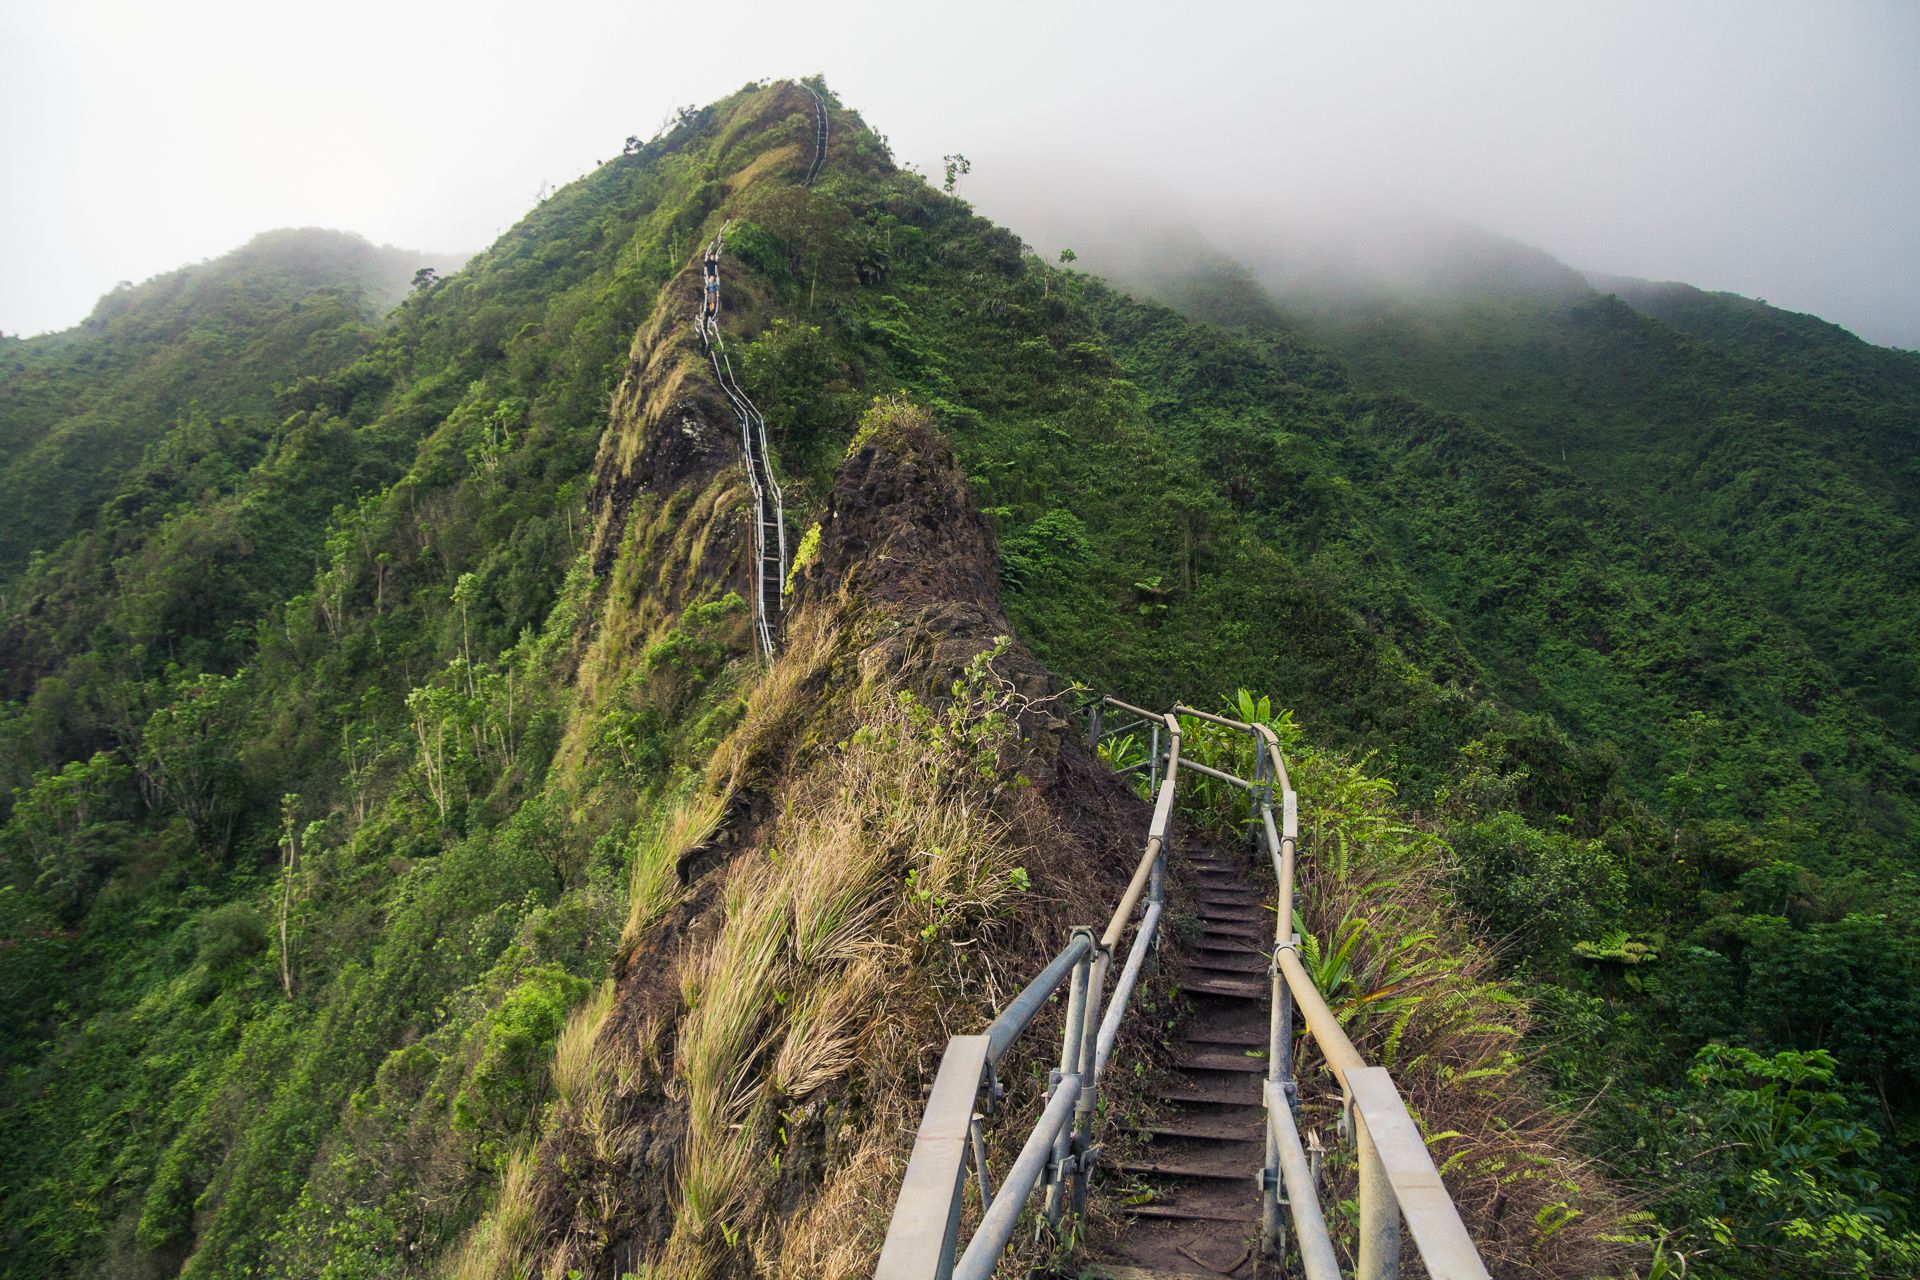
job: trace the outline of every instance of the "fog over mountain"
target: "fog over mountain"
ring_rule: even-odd
[[[421,249],[469,252],[489,242],[538,195],[614,153],[628,134],[650,135],[679,104],[707,101],[755,77],[824,70],[847,99],[887,126],[898,154],[935,174],[949,152],[974,160],[961,192],[1033,239],[1051,225],[1085,240],[1121,199],[1232,238],[1272,215],[1341,220],[1353,205],[1475,225],[1538,247],[1576,268],[1736,291],[1829,318],[1876,342],[1920,347],[1920,184],[1910,142],[1920,128],[1920,9],[1898,5],[1654,4],[1375,6],[976,5],[963,19],[873,5],[636,6],[577,0],[542,7],[537,20],[503,4],[404,7],[343,2],[319,25],[310,14],[220,1],[163,8],[89,0],[73,4],[16,3],[0,14],[0,153],[11,195],[0,215],[0,330],[30,333],[74,324],[111,286],[224,252],[267,227],[326,225]]]

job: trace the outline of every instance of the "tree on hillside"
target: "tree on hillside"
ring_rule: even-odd
[[[959,178],[970,173],[972,164],[964,155],[956,153],[943,156],[945,175],[942,189],[950,195],[955,194]]]

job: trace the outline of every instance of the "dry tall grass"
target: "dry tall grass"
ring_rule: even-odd
[[[871,1259],[875,1242],[836,1220],[829,1243],[804,1228],[828,1229],[817,1204],[792,1231],[768,1231],[761,1200],[778,1175],[778,1143],[769,1141],[766,1118],[846,1075],[884,1025],[883,1006],[901,1007],[893,986],[917,953],[940,953],[981,936],[1014,888],[1009,873],[1023,852],[989,793],[1002,785],[999,775],[948,757],[957,749],[993,756],[1001,743],[959,749],[932,728],[936,714],[908,699],[867,696],[849,737],[796,787],[767,839],[768,857],[737,866],[726,888],[721,935],[686,971],[673,1075],[688,1109],[672,1233],[654,1263],[663,1275],[703,1277],[741,1250],[762,1253],[761,1266],[792,1269],[794,1256]],[[872,1167],[879,1156],[863,1149],[843,1174]],[[826,1198],[836,1202],[849,1194],[836,1177]],[[952,713],[964,717],[989,714],[977,705]]]
[[[556,1042],[551,1076],[556,1096],[563,1106],[575,1105],[594,1078],[592,1047],[613,1005],[614,984],[609,978],[585,1001],[574,1010]]]
[[[522,1280],[531,1273],[537,1233],[531,1190],[536,1168],[532,1149],[523,1147],[511,1155],[494,1207],[475,1225],[452,1255],[445,1273],[447,1280]]]
[[[683,856],[712,837],[724,813],[727,799],[724,794],[697,792],[675,801],[658,822],[637,837],[630,857],[629,912],[622,934],[622,948],[630,948],[644,930],[668,911],[679,896],[678,863]]]

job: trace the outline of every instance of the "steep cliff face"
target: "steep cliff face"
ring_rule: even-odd
[[[594,521],[592,556],[596,574],[609,573],[638,507],[653,505],[687,485],[698,487],[739,461],[739,435],[732,410],[714,381],[693,331],[693,311],[682,304],[681,288],[669,286],[644,329],[636,336],[626,371],[613,398],[609,422],[595,459],[589,502]],[[676,284],[698,274],[690,270],[676,278]]]

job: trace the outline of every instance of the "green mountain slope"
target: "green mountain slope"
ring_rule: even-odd
[[[241,460],[257,452],[277,422],[275,389],[344,365],[368,348],[385,313],[404,296],[417,269],[452,270],[459,260],[373,245],[356,236],[312,229],[267,233],[223,258],[120,289],[101,300],[87,320],[73,330],[37,338],[0,340],[0,579],[19,568],[34,550],[48,550],[94,519],[96,507],[142,459],[143,453],[181,425],[230,433],[221,450]]]
[[[1562,1101],[1614,1100],[1588,1139],[1726,1274],[1763,1275],[1781,1248],[1815,1256],[1784,1224],[1859,1212],[1871,1248],[1893,1257],[1910,1209],[1883,1191],[1911,1168],[1915,1010],[1912,749],[1835,677],[1827,640],[1782,625],[1757,585],[1654,511],[1543,462],[1481,422],[1372,389],[1297,330],[1277,331],[1257,288],[1195,291],[1229,299],[1238,331],[1137,301],[1024,253],[1019,238],[899,169],[854,113],[834,104],[829,162],[811,189],[813,99],[800,85],[749,86],[547,199],[458,274],[412,294],[382,330],[344,303],[300,350],[334,354],[308,367],[264,337],[271,431],[191,419],[147,451],[90,526],[50,547],[1,604],[0,1193],[8,1265],[22,1275],[426,1275],[540,1218],[598,1266],[698,1256],[718,1274],[749,1273],[675,1160],[709,1171],[736,1157],[774,1172],[753,1249],[786,1249],[788,1208],[830,1205],[852,1156],[837,1143],[781,1165],[770,1128],[699,1100],[662,1027],[702,1027],[712,989],[668,965],[726,929],[747,927],[738,882],[799,894],[783,860],[758,855],[814,836],[787,806],[835,747],[912,732],[856,696],[990,643],[1005,608],[1027,685],[1051,673],[1150,700],[1271,692],[1318,743],[1398,779],[1407,821],[1445,835],[1453,853],[1417,877],[1505,945],[1510,970],[1535,987]],[[820,620],[762,680],[741,600],[751,580],[736,429],[689,325],[702,247],[726,224],[724,328],[741,381],[765,408],[786,493],[790,544],[824,547],[795,599]],[[975,1009],[995,946],[1018,958],[1105,869],[1085,833],[1032,861],[1039,895],[897,888],[906,873],[890,853],[862,885],[905,930],[889,963],[933,966],[944,1010]],[[1687,1074],[1709,1037],[1772,1054],[1830,1049],[1822,1161],[1802,1204],[1752,1190],[1777,1151],[1736,1136],[1751,1120],[1736,1073]],[[618,1085],[621,1126],[582,1121],[583,1028],[613,1027],[640,1056]],[[915,1045],[841,1064],[832,1097],[910,1096]],[[764,997],[755,1043],[773,1044],[828,989],[741,989]],[[833,1111],[793,1120],[794,1135],[832,1133],[823,1114],[898,1137],[911,1127]],[[618,1143],[651,1134],[661,1176],[635,1180]],[[1829,994],[1832,1017],[1809,1023],[1782,993],[1811,985]],[[957,971],[915,940],[970,929]],[[0,394],[38,405],[43,367],[6,377]],[[1516,1249],[1545,1248],[1552,1215],[1516,1226]],[[719,1055],[727,1078],[760,1080],[761,1060]],[[1675,1108],[1707,1118],[1683,1133],[1656,1118]],[[1778,1116],[1775,1137],[1790,1144],[1815,1126]]]
[[[1678,287],[1610,282],[1614,297],[1494,297],[1469,291],[1442,302],[1365,307],[1312,301],[1294,309],[1297,321],[1343,357],[1362,386],[1402,391],[1472,417],[1529,453],[1650,514],[1707,552],[1769,609],[1802,634],[1848,689],[1910,748],[1920,743],[1920,594],[1916,436],[1920,434],[1920,354],[1874,348],[1832,325],[1737,298]]]

